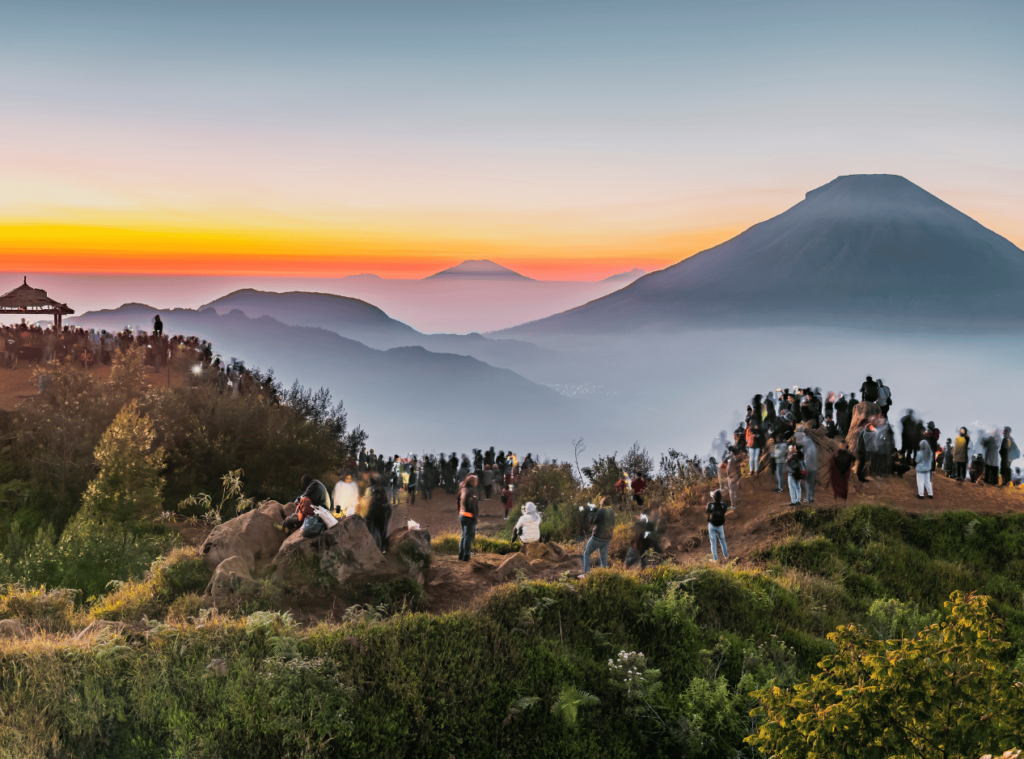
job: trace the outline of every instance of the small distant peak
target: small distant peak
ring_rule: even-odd
[[[647,271],[639,268],[635,268],[629,271],[623,272],[606,277],[603,281],[607,282],[611,281],[634,280],[646,275]]]
[[[466,260],[455,266],[424,278],[429,279],[439,278],[450,279],[462,278],[469,279],[503,279],[528,280],[531,279],[489,260]]]

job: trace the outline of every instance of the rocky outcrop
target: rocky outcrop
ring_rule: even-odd
[[[362,517],[355,515],[343,519],[316,538],[306,538],[297,530],[284,541],[274,561],[274,576],[276,581],[285,586],[306,585],[318,575],[326,575],[339,584],[402,574],[408,571],[407,567],[396,559],[389,562],[377,547]]]
[[[535,560],[539,559],[555,563],[565,560],[568,556],[566,552],[559,544],[551,542],[546,543],[540,542],[534,543],[524,543],[523,550],[528,560]]]
[[[258,508],[258,511],[267,515],[279,522],[283,522],[285,518],[293,514],[297,510],[297,505],[293,502],[286,504],[282,504],[273,500],[268,500],[261,503]]]
[[[432,561],[432,552],[430,535],[426,530],[403,527],[391,533],[388,540],[389,546],[387,555],[395,557],[407,567],[409,576],[422,584]]]
[[[494,570],[495,578],[500,582],[504,582],[514,578],[519,570],[525,571],[532,564],[525,553],[514,553],[508,555]]]
[[[275,557],[285,540],[285,534],[276,528],[282,521],[264,511],[260,510],[249,511],[214,528],[199,550],[209,571],[213,572],[226,559],[233,557],[241,559],[252,577],[262,576],[269,570]]]
[[[250,589],[256,584],[245,560],[237,556],[233,556],[224,560],[217,566],[207,587],[205,593],[211,597],[216,605],[227,603],[236,595]]]

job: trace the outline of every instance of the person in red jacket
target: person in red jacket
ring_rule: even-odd
[[[628,480],[628,476],[626,472],[623,472],[620,478],[615,485],[615,489],[620,507],[620,511],[625,498]]]
[[[631,480],[631,487],[633,495],[633,500],[639,507],[643,507],[644,501],[643,495],[646,488],[647,483],[641,474],[639,474]]]

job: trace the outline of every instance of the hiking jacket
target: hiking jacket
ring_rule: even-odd
[[[922,439],[919,445],[916,467],[916,471],[922,473],[932,472],[932,461],[934,454],[931,446],[928,440]]]
[[[953,445],[953,461],[959,463],[965,463],[968,461],[969,449],[969,439],[961,435],[956,438]]]
[[[598,509],[594,519],[594,523],[592,531],[592,537],[603,540],[610,540],[613,536],[615,520],[615,515],[612,509],[607,507],[603,507]]]
[[[537,512],[535,504],[529,501],[526,505],[524,514],[520,517],[515,526],[516,530],[522,529],[520,540],[524,543],[537,542],[540,540],[540,533],[539,526],[541,522],[541,515]]]

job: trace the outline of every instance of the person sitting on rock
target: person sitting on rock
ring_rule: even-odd
[[[542,516],[537,510],[536,506],[533,502],[529,502],[524,506],[524,511],[514,527],[514,535],[517,535],[523,544],[538,542],[540,541],[540,531],[539,527],[542,520]]]
[[[985,463],[982,454],[979,453],[974,455],[968,471],[969,482],[976,483],[984,479],[985,472]]]
[[[352,516],[357,512],[359,503],[359,491],[358,484],[354,482],[351,474],[346,474],[343,479],[335,484],[333,495],[334,512],[336,516]]]
[[[329,510],[331,506],[326,487],[318,480],[314,479],[309,475],[303,475],[300,481],[300,485],[303,489],[303,494],[296,499],[297,509],[295,513],[285,519],[282,525],[276,525],[277,529],[290,533],[300,527],[305,527],[307,519],[318,519],[314,507],[320,507]],[[311,523],[309,532],[313,532],[313,524]]]

